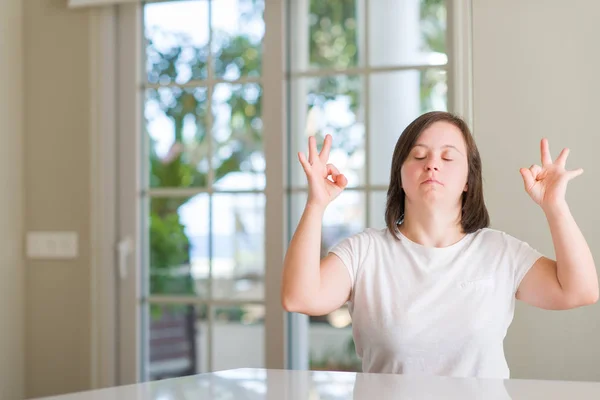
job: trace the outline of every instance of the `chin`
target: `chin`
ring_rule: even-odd
[[[444,189],[443,187],[439,186],[431,186],[423,188],[419,192],[420,197],[425,198],[440,198],[438,199],[448,198],[448,194]]]
[[[461,197],[456,197],[451,195],[447,192],[439,189],[431,189],[419,192],[416,196],[410,197],[413,199],[418,199],[418,203],[423,203],[433,207],[451,208],[456,203],[461,201]]]

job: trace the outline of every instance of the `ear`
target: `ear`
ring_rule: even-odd
[[[466,192],[468,191],[468,184],[465,184],[463,191]]]

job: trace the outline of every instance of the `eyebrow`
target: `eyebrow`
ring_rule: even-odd
[[[458,153],[463,154],[456,146],[447,144],[440,147],[444,149],[446,148],[450,148],[456,150]],[[424,144],[415,144],[414,147],[423,147],[429,149],[429,146],[428,146]]]

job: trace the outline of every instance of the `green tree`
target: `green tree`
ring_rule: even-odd
[[[210,120],[219,116],[215,113],[209,116],[209,90],[218,88],[195,88],[163,87],[146,90],[146,103],[152,105],[171,121],[174,134],[173,143],[166,155],[160,156],[150,134],[146,132],[150,141],[148,166],[150,187],[179,188],[206,187],[209,183],[209,161],[213,168],[213,180],[216,184],[229,173],[241,171],[252,171],[252,164],[247,161],[253,153],[262,152],[261,117],[262,92],[257,84],[233,85],[224,84],[230,96],[223,100],[229,111],[227,137],[215,136],[209,144],[207,132]],[[221,31],[213,31],[213,65],[209,65],[208,48],[195,46],[188,35],[155,31],[148,35],[146,52],[148,81],[155,84],[181,83],[181,79],[187,75],[187,80],[201,81],[206,78],[210,66],[217,77],[250,76],[260,74],[261,50],[260,42],[244,35],[231,36]],[[152,295],[170,294],[185,295],[198,295],[191,271],[190,242],[179,215],[179,210],[190,198],[162,197],[153,197],[149,204],[149,290]],[[197,317],[207,316],[207,306],[196,307],[192,305],[170,306],[168,310],[158,305],[152,304],[150,310],[155,322],[160,322],[165,312],[182,317],[189,342],[190,365],[188,369],[180,371],[176,375],[186,375],[196,372],[195,321]],[[165,49],[155,44],[153,38],[162,36],[175,45]],[[197,127],[191,140],[184,135],[185,125]],[[239,319],[239,310],[229,308],[222,312]],[[241,15],[242,19],[255,18],[252,14],[262,12],[258,7],[252,12]],[[218,106],[223,113],[223,104],[213,102],[212,106]]]
[[[445,0],[421,0],[421,24],[422,50],[427,52],[446,53],[446,40],[447,12]],[[431,111],[435,108],[432,102],[432,94],[434,90],[443,80],[443,75],[437,70],[431,69],[421,73],[422,80],[421,89],[421,112]]]
[[[207,88],[185,89],[174,87],[147,90],[146,100],[155,102],[163,114],[171,120],[174,128],[174,142],[166,156],[160,158],[151,137],[150,154],[150,187],[172,187],[176,188],[205,187],[208,183],[208,161],[213,162],[215,183],[232,172],[253,170],[247,161],[253,153],[262,151],[261,116],[261,91],[257,84],[236,85],[224,84],[228,86],[230,95],[226,102],[231,111],[229,117],[229,136],[212,142],[213,154],[209,155],[209,145],[207,137],[208,105]],[[190,243],[177,211],[189,198],[153,197],[150,206],[150,293],[155,294],[195,294],[194,283],[186,269],[189,265]],[[166,50],[159,51],[152,41],[155,32],[148,41],[148,76],[151,83],[168,83],[176,81],[183,68],[191,70],[191,79],[200,79],[206,74],[207,62],[206,49],[193,46],[189,38],[181,34],[172,34],[172,42],[177,44]],[[213,66],[216,76],[224,76],[227,71],[237,70],[237,74],[246,76],[254,74],[260,70],[261,45],[244,36],[231,37],[221,32],[214,33],[217,50],[212,56],[217,61]],[[186,122],[197,127],[193,140],[186,140],[183,133]]]

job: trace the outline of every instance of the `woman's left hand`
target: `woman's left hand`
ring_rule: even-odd
[[[569,170],[564,169],[569,152],[569,148],[564,148],[554,162],[552,160],[547,139],[543,138],[541,142],[541,156],[542,166],[536,165],[532,165],[529,169],[521,167],[520,172],[524,181],[525,189],[532,199],[545,210],[549,207],[560,205],[566,203],[565,196],[567,184],[570,180],[582,174],[584,169]]]

